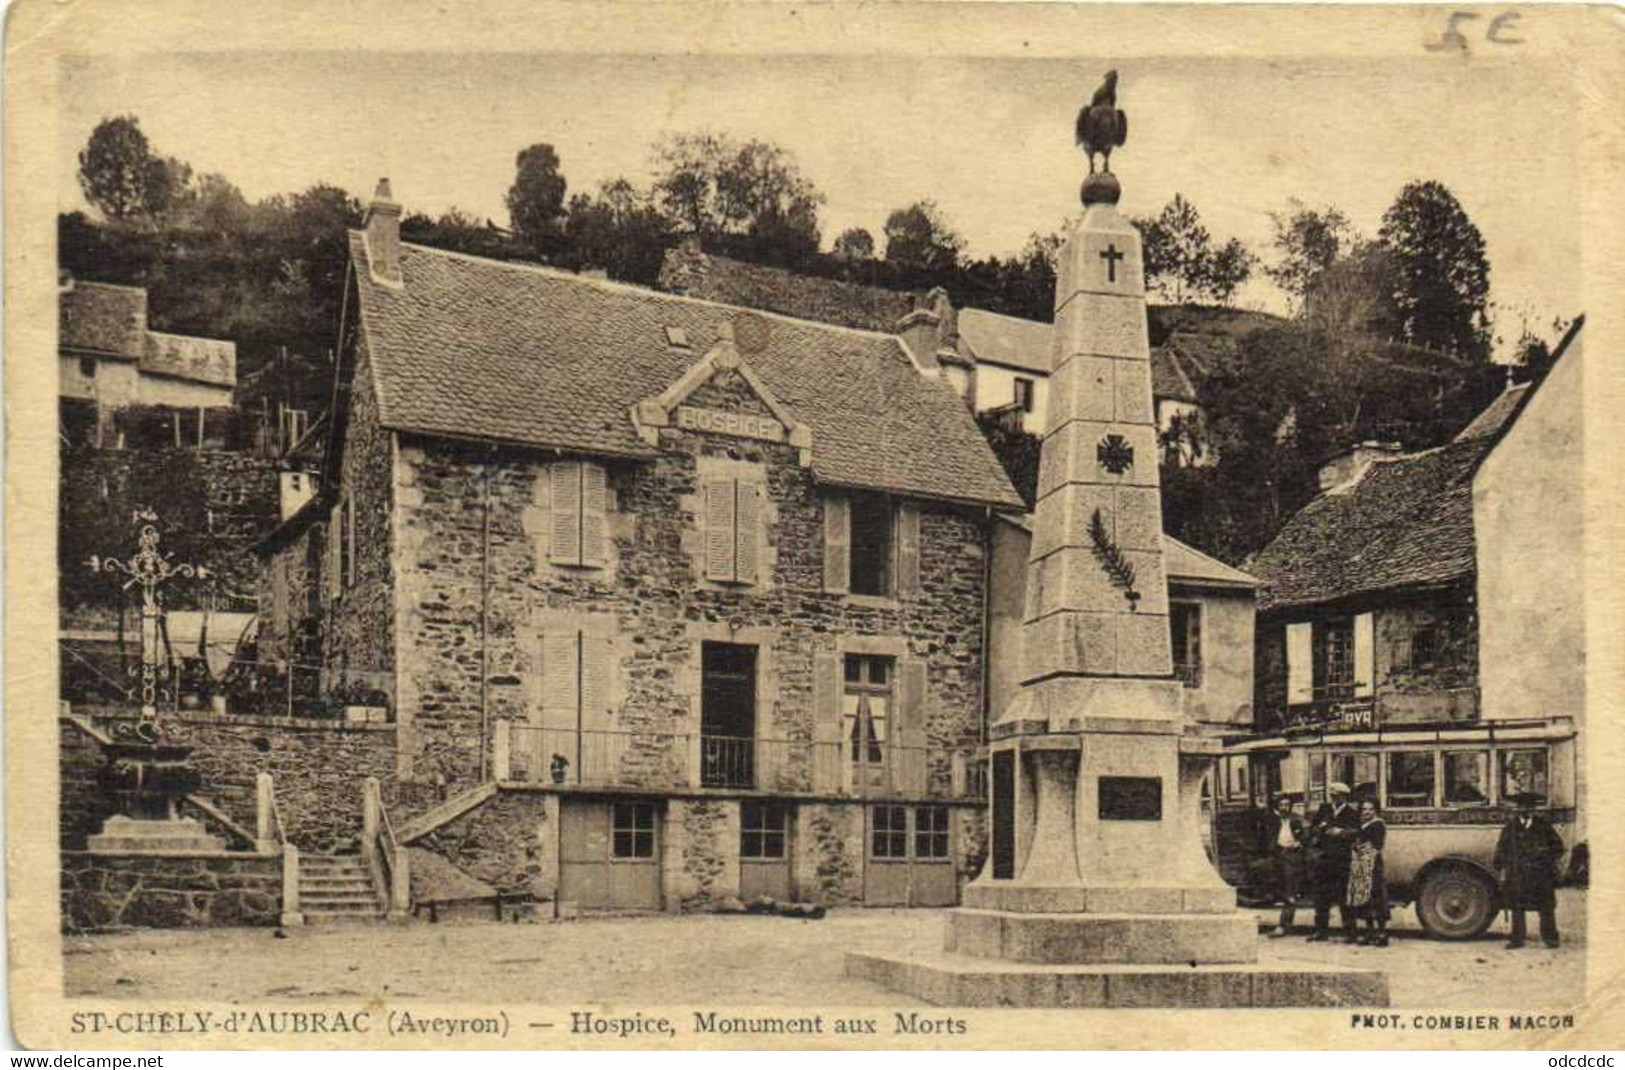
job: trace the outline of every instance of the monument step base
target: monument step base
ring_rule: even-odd
[[[1258,942],[1255,916],[1234,911],[1227,914],[1036,914],[959,908],[949,911],[944,949],[966,955],[1022,963],[1153,965],[1246,964],[1256,961]]]
[[[1387,1007],[1389,1002],[1388,975],[1379,971],[1291,965],[1219,965],[1190,967],[1130,965],[1049,965],[1014,963],[946,953],[903,956],[850,952],[846,956],[845,974],[940,1006],[1045,1008],[1272,1007]]]
[[[964,895],[964,905],[970,908],[1030,913],[1233,914],[1237,905],[1235,889],[1227,885],[1185,887],[1144,885],[1120,886],[1040,885],[1001,881],[980,881],[967,886]]]
[[[226,851],[226,844],[217,837],[157,837],[145,836],[133,837],[97,835],[87,838],[87,849],[90,853],[103,854],[127,854],[222,853]]]

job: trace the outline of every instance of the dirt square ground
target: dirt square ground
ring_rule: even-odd
[[[945,912],[937,910],[846,909],[817,921],[718,915],[607,917],[533,924],[500,924],[490,920],[305,926],[278,935],[271,929],[146,931],[65,938],[65,975],[68,995],[149,1000],[212,998],[240,1004],[333,997],[437,999],[575,1005],[585,1008],[637,1004],[915,1007],[916,1001],[843,976],[845,952],[940,948]],[[1504,951],[1505,919],[1476,941],[1449,943],[1424,938],[1410,908],[1395,914],[1392,945],[1384,949],[1305,942],[1303,932],[1285,939],[1260,938],[1260,962],[1329,963],[1388,970],[1393,1005],[1404,1009],[1491,1008],[1537,1012],[1573,1007],[1584,997],[1586,952],[1584,892],[1565,889],[1558,899],[1563,948]],[[1274,923],[1273,914],[1259,910],[1261,931]]]

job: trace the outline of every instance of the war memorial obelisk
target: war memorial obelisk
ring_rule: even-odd
[[[1115,71],[1078,116],[1078,140],[1091,159],[1082,194],[1084,210],[1058,257],[1052,382],[1027,580],[1022,691],[990,728],[990,848],[988,862],[948,920],[945,950],[891,955],[849,953],[846,973],[942,1005],[1042,1007],[1387,1005],[1387,976],[1377,971],[1259,964],[1257,926],[1205,855],[1199,836],[1199,784],[1219,752],[1219,740],[1185,719],[1182,687],[1172,674],[1154,412],[1140,236],[1117,208],[1121,187],[1109,168],[1110,151],[1125,142],[1127,119],[1115,105]]]

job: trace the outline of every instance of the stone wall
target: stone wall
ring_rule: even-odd
[[[557,895],[558,880],[559,795],[524,792],[503,792],[475,809],[416,841],[413,845],[434,852],[506,895],[530,895],[539,900],[550,901]]]
[[[100,831],[103,823],[115,810],[112,800],[101,793],[98,776],[102,765],[102,745],[70,719],[59,719],[59,844],[63,851],[83,850],[87,845],[87,838]]]
[[[199,853],[179,855],[106,855],[66,850],[60,854],[62,926],[68,932],[93,931],[129,927],[175,928],[277,924],[281,913],[282,863],[280,856],[239,853]]]
[[[198,795],[214,801],[248,830],[255,828],[257,774],[271,773],[286,837],[304,851],[326,854],[356,850],[361,824],[363,780],[372,775],[384,785],[393,820],[401,821],[416,807],[405,806],[394,792],[395,736],[393,725],[347,725],[333,721],[287,718],[252,718],[197,712],[167,714],[165,725],[193,748],[193,761],[203,779]],[[85,744],[82,731],[66,723],[61,726],[63,840],[65,848],[83,844],[83,836],[98,830],[106,814],[99,803],[86,803],[84,793],[92,787],[101,759],[99,747]],[[115,718],[97,718],[99,725]]]
[[[869,598],[824,592],[822,492],[789,446],[666,427],[660,433],[661,455],[650,463],[609,465],[613,562],[608,568],[559,568],[547,564],[547,524],[536,517],[548,460],[538,454],[485,449],[426,439],[402,439],[396,471],[397,683],[404,758],[415,778],[439,773],[454,785],[478,782],[495,720],[538,724],[539,614],[576,613],[614,636],[612,723],[618,731],[696,736],[700,731],[697,663],[702,642],[719,627],[762,635],[761,652],[777,672],[777,693],[757,711],[758,736],[805,741],[813,737],[813,659],[866,636],[885,640],[926,665],[925,742],[940,749],[975,745],[980,736],[985,521],[978,511],[934,502],[920,502],[920,591],[904,598]],[[764,561],[772,573],[755,586],[726,587],[702,581],[692,556],[701,459],[711,456],[762,468],[766,492]]]
[[[323,648],[331,682],[339,682],[361,676],[372,686],[389,691],[395,662],[392,506],[392,435],[380,425],[378,405],[368,358],[358,344],[338,490],[341,496],[354,501],[355,575],[352,583],[342,584],[336,602],[328,586],[327,638]],[[337,534],[329,527],[328,540]]]
[[[863,899],[864,807],[846,804],[804,804],[798,807],[795,840],[795,870],[802,898],[830,906],[861,904]]]
[[[740,885],[740,803],[731,799],[674,799],[669,802],[665,816],[664,875],[663,885],[667,902],[683,910],[702,909],[723,898],[738,897]]]

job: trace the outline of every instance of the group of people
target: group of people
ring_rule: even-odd
[[[1332,906],[1338,907],[1345,943],[1382,947],[1388,946],[1389,903],[1383,861],[1387,830],[1374,800],[1367,798],[1354,804],[1347,784],[1332,781],[1328,786],[1328,799],[1307,822],[1296,814],[1291,796],[1277,795],[1274,809],[1260,822],[1258,843],[1262,883],[1273,888],[1281,913],[1269,937],[1280,938],[1291,932],[1298,901],[1307,884],[1314,910],[1314,926],[1309,942],[1328,941]],[[1560,836],[1535,810],[1540,797],[1522,793],[1514,798],[1519,811],[1501,831],[1493,864],[1499,878],[1502,903],[1512,914],[1509,948],[1523,947],[1526,939],[1526,910],[1539,913],[1541,938],[1548,948],[1560,946],[1555,916],[1556,871],[1564,849]]]

